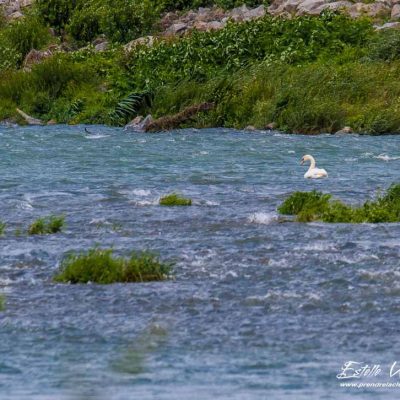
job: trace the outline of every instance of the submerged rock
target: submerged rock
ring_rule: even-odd
[[[353,131],[351,127],[347,126],[344,127],[340,130],[335,133],[336,134],[348,134],[353,133]]]
[[[128,124],[124,127],[124,131],[128,131],[145,132],[150,124],[153,123],[154,119],[151,115],[147,115],[145,119],[143,116],[139,116],[134,119]]]

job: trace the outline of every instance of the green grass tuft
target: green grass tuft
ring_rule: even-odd
[[[64,216],[50,216],[48,217],[40,218],[36,220],[29,226],[28,231],[28,235],[36,235],[53,234],[61,232],[63,227],[65,223],[65,219]]]
[[[159,204],[163,206],[191,206],[192,204],[192,200],[181,196],[176,193],[172,193],[167,195],[160,198]]]
[[[2,222],[1,220],[0,223],[0,236],[4,235],[6,227],[6,223]]]
[[[400,184],[393,184],[384,195],[378,196],[374,201],[367,201],[358,207],[354,207],[347,205],[340,201],[331,199],[331,195],[315,191],[309,192],[296,192],[289,196],[278,208],[279,214],[292,215],[296,215],[296,222],[304,222],[319,221],[331,223],[389,223],[400,222]]]
[[[55,282],[76,284],[90,282],[102,284],[109,284],[117,282],[136,282],[157,281],[166,280],[171,271],[173,264],[163,262],[156,256],[149,252],[132,252],[129,258],[119,257],[113,256],[113,250],[109,249],[102,249],[94,248],[85,253],[73,254],[68,256],[62,261],[60,271],[54,278]]]

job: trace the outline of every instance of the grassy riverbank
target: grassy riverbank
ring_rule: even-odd
[[[204,102],[215,103],[215,109],[198,115],[190,124],[197,127],[224,126],[242,128],[251,125],[261,129],[272,122],[280,130],[305,133],[334,132],[349,125],[354,131],[375,134],[400,131],[400,32],[395,30],[376,32],[368,19],[353,20],[345,16],[331,13],[316,17],[300,17],[289,20],[268,17],[243,23],[229,23],[225,29],[213,32],[194,32],[182,38],[157,39],[152,47],[138,46],[128,54],[122,46],[126,41],[157,30],[157,18],[172,5],[152,8],[154,14],[144,16],[137,11],[133,12],[140,20],[135,26],[136,31],[124,30],[124,24],[133,25],[114,10],[114,22],[106,19],[107,14],[85,14],[82,10],[69,10],[65,20],[59,21],[45,6],[50,2],[38,1],[39,7],[23,20],[9,24],[0,24],[0,55],[0,120],[10,119],[20,120],[15,111],[17,106],[34,117],[64,123],[98,123],[122,126],[137,115],[151,114],[155,117],[176,113],[188,106]],[[58,53],[25,71],[21,68],[26,54],[33,48],[46,48],[61,41],[78,50]],[[99,34],[105,34],[111,43],[108,51],[97,52],[87,43]],[[46,26],[51,25],[59,36],[51,36]],[[73,33],[76,26],[80,26],[79,35]],[[141,7],[151,7],[150,3],[142,2]],[[94,21],[93,26],[88,23],[90,15]],[[80,18],[84,20],[81,25],[76,21]]]

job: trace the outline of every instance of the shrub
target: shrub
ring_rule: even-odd
[[[175,193],[174,193],[167,195],[160,198],[159,203],[160,205],[165,206],[191,206],[192,204],[192,200],[187,198],[185,198]]]
[[[51,36],[47,28],[42,25],[36,16],[26,16],[7,25],[4,29],[0,31],[0,70],[18,67],[20,67],[26,55],[33,49],[40,49],[48,44],[51,40]]]
[[[148,252],[133,252],[129,258],[119,257],[113,256],[113,250],[96,249],[90,249],[87,253],[72,254],[62,260],[60,272],[53,278],[56,282],[77,284],[90,282],[102,284],[109,284],[117,282],[135,282],[158,281],[166,279],[171,272],[172,264],[163,262],[159,258],[153,254]]]
[[[367,201],[359,207],[352,207],[336,200],[332,200],[330,195],[315,191],[309,192],[296,192],[289,196],[278,208],[278,212],[282,214],[295,215],[298,222],[307,222],[319,220],[324,222],[335,223],[383,223],[400,222],[400,184],[393,184],[383,196],[378,196],[374,201]]]
[[[150,33],[155,22],[158,16],[158,8],[149,0],[90,0],[81,3],[76,12],[72,16],[67,29],[73,38],[79,42],[85,42],[90,41],[102,34],[114,42],[125,43],[140,36]]]
[[[72,14],[76,8],[80,0],[36,0],[36,6],[40,16],[45,22],[56,29],[60,33],[70,19]]]
[[[65,219],[63,216],[48,216],[50,217],[40,218],[36,220],[29,226],[28,231],[28,235],[34,235],[53,234],[61,232],[64,225]]]

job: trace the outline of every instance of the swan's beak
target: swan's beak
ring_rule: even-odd
[[[301,165],[305,164],[304,163],[304,159],[301,159],[300,164]]]

